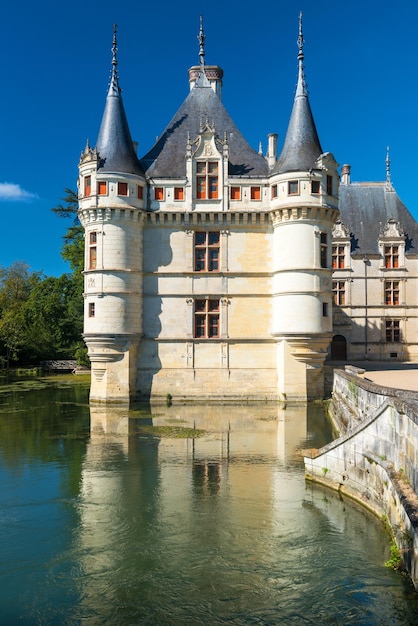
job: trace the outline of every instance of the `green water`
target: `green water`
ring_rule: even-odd
[[[43,382],[37,379],[0,386],[0,625],[100,625],[265,624],[276,625],[333,624],[392,625],[418,624],[418,603],[407,578],[383,566],[389,555],[388,541],[381,523],[365,511],[327,491],[305,484],[299,448],[318,447],[331,437],[320,407],[296,407],[285,410],[268,407],[160,407],[146,413],[88,409],[88,385],[74,377]]]

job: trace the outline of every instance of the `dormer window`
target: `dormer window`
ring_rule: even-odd
[[[196,199],[218,199],[218,162],[214,161],[200,161],[196,163]]]
[[[399,245],[384,245],[384,262],[385,268],[390,269],[399,268]]]
[[[400,223],[395,218],[390,218],[385,225],[380,227],[379,240],[379,251],[382,257],[382,263],[381,268],[390,270],[400,268],[405,266],[405,252],[406,238],[405,233]]]
[[[297,180],[292,180],[288,182],[288,195],[298,195],[299,193],[299,184]]]
[[[345,245],[338,245],[332,245],[332,269],[345,269]]]

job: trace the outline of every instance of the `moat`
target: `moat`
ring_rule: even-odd
[[[283,625],[318,624],[406,625],[418,623],[418,599],[408,579],[384,566],[389,556],[389,540],[379,519],[332,492],[305,483],[300,448],[319,447],[332,438],[321,405],[282,409],[265,405],[254,407],[159,407],[131,412],[88,408],[88,382],[80,377],[59,377],[52,379],[18,379],[0,384],[0,481],[2,497],[0,547],[0,601],[2,625],[75,625],[279,624]]]

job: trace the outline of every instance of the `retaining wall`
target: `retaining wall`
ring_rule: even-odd
[[[354,369],[350,371],[335,370],[332,400],[330,404],[330,415],[341,436],[320,450],[312,451],[305,459],[306,478],[328,486],[359,501],[379,516],[385,516],[393,531],[395,540],[414,585],[418,586],[418,393],[385,388],[361,378]]]

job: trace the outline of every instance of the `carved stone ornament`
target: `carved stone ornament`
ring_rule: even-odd
[[[349,239],[350,237],[350,230],[341,220],[337,220],[333,228],[332,233],[332,237],[335,238],[340,238]]]
[[[400,223],[394,218],[390,218],[383,227],[380,223],[379,239],[393,239],[404,238],[405,234],[403,229]]]

